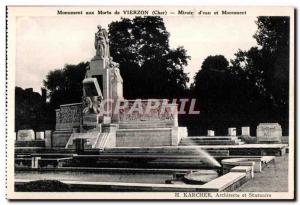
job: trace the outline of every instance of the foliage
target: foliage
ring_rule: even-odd
[[[47,104],[45,100],[40,94],[35,92],[31,89],[27,89],[23,90],[21,87],[16,87],[15,90],[15,130],[24,129],[44,130],[49,128],[52,129],[51,124],[53,124],[52,120],[54,113],[52,108]]]
[[[238,50],[231,62],[230,66],[224,57],[216,56],[209,56],[203,63],[201,69],[194,77],[195,81],[192,87],[193,92],[200,100],[202,111],[200,120],[207,126],[211,126],[212,122],[215,126],[220,126],[217,121],[221,121],[229,126],[246,125],[256,127],[259,122],[279,122],[287,132],[288,126],[289,61],[289,17],[258,17],[256,22],[258,29],[254,35],[259,47],[253,47],[246,51]]]
[[[169,46],[169,38],[170,34],[167,31],[162,18],[160,17],[148,16],[150,17],[137,17],[131,20],[124,18],[119,21],[113,22],[109,25],[109,32],[111,55],[116,62],[120,63],[120,71],[124,81],[124,94],[126,98],[169,98],[182,95],[187,91],[187,83],[189,80],[186,73],[184,73],[184,68],[187,64],[189,57],[183,47],[179,47],[175,49],[171,49]]]
[[[49,92],[50,103],[52,107],[57,108],[62,104],[66,104],[70,103],[81,102],[82,94],[82,82],[85,76],[86,68],[89,64],[82,62],[77,65],[65,65],[63,69],[57,69],[49,72],[46,78],[43,82],[45,87]]]

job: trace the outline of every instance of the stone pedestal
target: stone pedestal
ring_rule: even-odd
[[[215,136],[215,134],[213,130],[208,130],[208,134],[206,135],[213,137],[211,136]]]
[[[17,133],[17,141],[31,141],[35,140],[35,133],[34,131],[30,129],[31,130],[19,130]]]
[[[245,136],[250,136],[250,127],[242,127],[242,134],[240,135]]]
[[[228,136],[236,136],[236,128],[228,128]]]
[[[45,147],[47,148],[51,148],[52,146],[52,131],[50,130],[46,130],[45,133]]]
[[[92,59],[90,62],[90,68],[91,69],[87,70],[86,75],[87,78],[97,78],[98,83],[101,89],[102,95],[103,95],[103,99],[110,99],[111,94],[110,91],[110,71],[106,66],[108,59]]]
[[[44,132],[36,132],[36,140],[44,140]]]
[[[282,130],[281,126],[277,123],[260,123],[257,128],[257,142],[262,143],[281,143],[282,131]]]

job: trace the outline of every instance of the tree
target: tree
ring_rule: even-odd
[[[203,105],[207,105],[214,102],[214,101],[222,99],[223,101],[226,97],[222,95],[227,92],[223,90],[225,89],[229,82],[228,79],[229,77],[227,68],[229,64],[228,60],[224,56],[220,55],[214,56],[208,56],[203,62],[200,70],[196,74],[194,78],[194,82],[191,87],[193,91],[192,92],[201,100]]]
[[[120,71],[124,81],[124,94],[126,98],[150,98],[154,97],[159,98],[169,98],[182,95],[187,89],[187,83],[189,80],[186,73],[184,73],[184,68],[187,64],[189,57],[183,47],[179,47],[175,49],[171,49],[169,45],[169,34],[166,29],[162,17],[148,16],[146,17],[137,17],[131,20],[124,18],[120,21],[112,22],[109,26],[109,34],[111,55],[116,62],[120,63]]]
[[[51,120],[51,116],[55,113],[52,113],[50,108],[43,97],[39,93],[35,92],[31,89],[23,89],[19,87],[15,87],[15,130],[25,129],[44,130],[53,128],[52,126],[53,122]]]
[[[287,106],[288,102],[289,72],[289,17],[258,17],[256,24],[258,25],[258,29],[254,36],[260,48],[256,47],[251,48],[249,51],[243,51],[239,50],[236,54],[236,58],[231,61],[232,65],[231,69],[235,74],[244,76],[248,80],[252,81],[253,86],[257,88],[261,94],[265,96],[268,100],[272,101],[272,106],[279,107],[280,109]]]
[[[236,120],[238,118],[237,113],[239,113],[239,100],[235,94],[236,81],[234,81],[233,77],[228,68],[229,64],[228,60],[222,55],[217,55],[213,56],[208,56],[203,62],[201,68],[194,77],[194,82],[191,87],[191,91],[193,96],[197,98],[198,108],[199,106],[200,114],[197,120],[195,120],[191,123],[187,123],[190,129],[196,128],[200,125],[200,133],[195,133],[196,135],[203,134],[207,134],[207,129],[213,129],[219,133],[226,134],[225,130],[233,124]]]
[[[82,82],[85,76],[86,70],[87,65],[90,63],[86,62],[86,63],[82,62],[77,65],[65,65],[63,69],[59,69],[51,71],[47,74],[46,78],[43,82],[45,87],[49,92],[50,96],[50,103],[53,108],[58,108],[62,104],[81,102],[82,96]]]
[[[275,122],[279,122],[287,132],[288,126],[288,116],[289,84],[289,17],[258,17],[256,22],[258,29],[254,36],[258,44],[258,47],[253,47],[246,51],[239,50],[235,55],[235,58],[231,62],[230,70],[246,93],[242,98],[244,102],[250,104],[250,111],[253,113],[257,113],[255,119],[262,121]],[[253,120],[255,114],[250,114]]]
[[[258,26],[258,30],[254,36],[257,41],[258,45],[262,47],[261,51],[265,53],[269,56],[269,60],[270,62],[269,67],[266,67],[265,71],[265,88],[269,91],[270,95],[269,96],[272,100],[275,106],[281,107],[281,108],[287,105],[288,101],[289,75],[289,39],[290,33],[289,29],[290,21],[289,17],[259,17],[256,23]]]

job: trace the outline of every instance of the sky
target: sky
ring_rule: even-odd
[[[97,29],[97,25],[101,25],[106,29],[109,23],[120,19],[120,17],[107,16],[103,17],[67,17],[17,17],[16,43],[16,86],[24,88],[33,88],[35,92],[40,92],[44,79],[49,71],[63,68],[65,64],[77,64],[83,61],[89,61],[95,55],[94,42],[94,34]],[[167,17],[163,17],[167,31],[170,33],[170,47],[175,48],[179,46],[183,46],[191,58],[184,70],[188,75],[192,84],[195,73],[201,68],[203,60],[210,55],[224,55],[229,60],[234,58],[234,54],[240,49],[247,50],[251,47],[257,45],[253,35],[257,29],[255,22],[256,18],[252,16],[237,17],[231,16],[224,17],[198,16],[190,17],[171,16]]]

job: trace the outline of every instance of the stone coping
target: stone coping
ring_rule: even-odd
[[[151,147],[151,149],[160,148],[175,148],[173,149],[180,148],[195,148],[212,149],[219,149],[238,148],[242,148],[240,149],[249,148],[263,148],[261,149],[268,148],[284,148],[289,146],[286,144],[242,144],[240,145],[199,145],[177,146],[155,146]],[[144,149],[148,147],[146,147],[117,147],[123,149],[129,148],[127,149],[137,149],[139,148]]]
[[[224,162],[223,159],[221,163],[224,165],[237,166],[254,166],[255,164],[255,162],[246,160],[247,161],[243,161],[237,160],[238,161]]]
[[[230,172],[209,182],[201,186],[202,189],[205,189],[213,191],[222,191],[228,187],[236,182],[237,182],[243,178],[246,177],[246,173],[240,172]]]
[[[65,181],[63,180],[60,182],[71,185],[75,185],[98,186],[108,186],[123,187],[125,188],[130,187],[135,188],[133,187],[140,188],[151,188],[149,189],[156,188],[160,188],[164,189],[169,188],[177,190],[187,191],[191,191],[196,190],[201,187],[198,185],[176,184],[161,184],[141,183],[135,183],[115,182],[102,182],[82,181]],[[27,183],[34,180],[20,179],[15,179],[15,183]]]
[[[91,172],[115,172],[128,173],[130,170],[130,172],[141,173],[151,173],[155,172],[160,173],[169,173],[167,174],[174,173],[181,173],[196,172],[204,169],[171,169],[151,168],[124,168],[120,167],[116,168],[96,167],[44,167],[40,169],[46,172],[49,171],[53,171],[60,172],[64,171]],[[29,171],[33,169],[29,167],[27,168],[21,170],[24,170]],[[31,160],[31,158],[27,159],[30,160]]]
[[[231,170],[231,172],[247,172],[252,171],[252,167],[250,166],[235,166],[237,167],[233,167]]]
[[[163,159],[161,158],[170,159],[207,159],[209,158],[205,156],[189,155],[180,155],[166,154],[162,155],[158,154],[128,154],[123,153],[119,154],[109,154],[91,155],[83,155],[73,156],[76,158],[101,158],[105,157],[112,158],[149,158],[151,159],[156,158],[154,159],[158,158]]]
[[[188,136],[185,138],[194,139],[204,139],[219,138],[238,138],[238,136]]]
[[[81,103],[76,103],[64,104],[60,105],[60,107],[73,106],[77,105],[81,105],[83,103],[79,102]]]
[[[180,147],[198,147],[208,149],[208,148],[217,149],[224,148],[222,149],[235,148],[262,148],[260,149],[269,148],[283,148],[288,147],[288,144],[242,144],[240,145],[190,145],[184,146],[186,145],[180,145]]]
[[[118,188],[126,188],[124,189],[133,188],[139,188],[146,191],[198,191],[202,192],[207,191],[220,191],[224,190],[245,177],[246,177],[246,173],[238,172],[230,172],[203,185],[199,185],[177,184],[163,184],[141,183],[136,183],[114,182],[109,182],[75,181],[71,181],[63,180],[60,182],[71,185],[90,186],[100,186],[98,187],[108,186]],[[21,179],[15,179],[15,184],[22,184],[30,182],[35,180]]]
[[[156,131],[167,130],[171,130],[172,128],[173,127],[163,128],[157,127],[159,128],[140,128],[142,129],[138,128],[122,129],[118,129],[117,132],[121,132],[125,131],[125,132],[129,131],[127,132],[134,131]]]
[[[275,160],[275,156],[263,156],[262,158],[261,156],[261,161],[264,163],[268,163],[274,160]]]
[[[221,162],[223,165],[232,166],[253,166],[254,170],[254,172],[261,172],[263,168],[262,165],[262,164],[266,164],[270,163],[270,162],[275,160],[275,157],[273,156],[269,156],[265,157],[250,158],[246,157],[242,158],[237,158],[223,159]],[[251,164],[252,161],[252,165]]]
[[[223,164],[225,164],[232,165],[237,163],[240,164],[242,162],[250,162],[254,161],[261,162],[261,157],[257,157],[249,158],[245,156],[244,158],[236,158],[224,159],[220,162]]]

